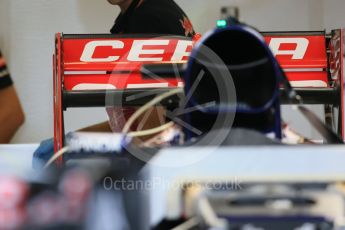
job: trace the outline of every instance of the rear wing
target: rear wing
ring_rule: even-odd
[[[185,37],[171,36],[157,36],[153,35],[133,36],[103,35],[65,35],[58,32],[55,39],[55,53],[53,57],[54,105],[54,145],[56,151],[62,148],[64,144],[64,110],[73,107],[105,107],[108,99],[112,105],[125,106],[132,106],[144,104],[143,97],[127,100],[135,95],[144,93],[149,89],[154,89],[154,92],[144,97],[146,101],[165,91],[164,88],[171,88],[182,87],[183,83],[181,79],[176,77],[170,78],[150,75],[150,77],[142,77],[142,65],[152,63],[184,63],[188,60],[193,44],[193,40]]]
[[[344,34],[344,30],[340,29],[334,30],[328,35],[324,31],[316,32],[267,32],[263,34],[267,43],[276,57],[278,61],[284,70],[291,84],[302,97],[305,104],[325,104],[326,123],[331,127],[345,140],[344,125]],[[282,102],[287,102],[286,98],[282,98]]]
[[[322,88],[326,88],[330,86],[330,82],[328,76],[328,68],[329,70],[327,52],[327,37],[325,32],[304,32],[300,33],[294,32],[276,32],[272,33],[263,33],[266,42],[284,70],[290,82],[293,87],[306,87],[310,88],[315,87]]]
[[[139,106],[151,99],[156,95],[176,87],[183,87],[184,83],[181,77],[186,63],[193,47],[193,40],[184,37],[151,35],[147,36],[89,35],[66,35],[58,33],[55,40],[55,53],[53,58],[54,98],[54,138],[55,150],[61,149],[64,144],[64,123],[63,114],[68,108],[79,107],[105,107],[110,100],[112,105],[127,106]],[[344,58],[344,30],[334,30],[330,35],[323,32],[263,32],[266,41],[279,61],[295,89],[302,97],[305,104],[326,104],[326,123],[333,128],[344,138],[344,72],[343,68]],[[162,102],[169,106],[173,103],[178,103],[178,97],[173,100]],[[282,94],[281,103],[288,103],[287,99]],[[134,97],[139,94],[147,95],[144,97]]]

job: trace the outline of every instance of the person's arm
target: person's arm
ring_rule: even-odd
[[[19,99],[15,90],[14,86],[10,86],[0,90],[0,143],[9,143],[12,138],[18,129],[24,122],[24,113],[21,106]]]

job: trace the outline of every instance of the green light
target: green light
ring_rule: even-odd
[[[217,23],[217,27],[222,28],[227,26],[227,21],[225,20],[218,20]]]

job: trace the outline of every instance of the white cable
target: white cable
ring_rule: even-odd
[[[209,201],[206,197],[201,197],[198,201],[198,206],[197,206],[201,216],[206,223],[207,225],[211,227],[211,229],[228,229],[227,224],[227,222],[223,219],[218,218],[218,217]]]
[[[51,165],[60,157],[64,155],[68,150],[68,147],[65,147],[61,149],[56,153],[54,154],[46,164],[44,167],[44,169],[48,168]]]
[[[154,109],[152,106],[145,114],[142,118],[140,122],[137,127],[137,130],[135,131],[139,131],[143,130],[143,128],[146,123],[148,119],[152,113]],[[164,124],[164,122],[160,122],[160,126],[162,124]],[[157,111],[156,111],[157,113],[159,112]]]
[[[129,131],[132,125],[135,121],[137,119],[144,113],[148,110],[153,106],[165,99],[170,97],[176,94],[183,92],[183,89],[177,88],[179,89],[175,89],[168,92],[160,95],[155,98],[137,110],[129,119],[126,123],[122,131],[122,133],[127,134]]]
[[[193,228],[198,226],[200,224],[200,220],[196,217],[192,218],[178,226],[172,229],[173,230],[188,230],[193,229]]]
[[[127,135],[130,137],[140,137],[147,136],[162,132],[163,131],[173,126],[174,126],[175,123],[174,122],[170,122],[161,126],[154,128],[146,130],[137,131],[128,133]]]

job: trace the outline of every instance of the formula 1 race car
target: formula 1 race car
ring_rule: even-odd
[[[184,81],[182,77],[186,69],[186,64],[194,46],[199,38],[191,39],[183,37],[161,36],[136,36],[100,35],[68,35],[57,33],[55,43],[55,54],[53,58],[54,74],[54,137],[55,151],[59,150],[65,145],[64,136],[64,113],[68,108],[85,107],[130,106],[141,106],[156,96],[173,89],[184,86]],[[344,58],[344,30],[335,30],[328,34],[323,31],[317,32],[268,32],[262,33],[267,43],[283,69],[294,89],[303,99],[303,104],[325,104],[326,124],[344,139]],[[161,104],[167,107],[178,106],[180,95],[164,100]],[[282,104],[292,103],[282,92],[280,100]]]

